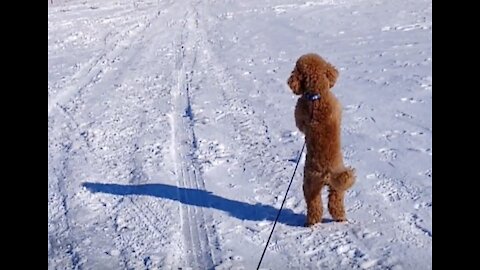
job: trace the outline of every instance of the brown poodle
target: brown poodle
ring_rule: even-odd
[[[329,187],[328,208],[332,218],[336,221],[346,221],[344,202],[345,191],[351,187],[355,181],[354,169],[345,167],[343,161],[340,138],[341,132],[341,106],[339,102],[330,90],[334,85],[338,76],[336,68],[316,54],[307,54],[302,56],[297,60],[296,65],[288,81],[288,85],[296,95],[301,95],[296,104],[295,115],[296,126],[305,134],[307,153],[304,171],[304,180],[303,189],[307,207],[307,214],[306,227],[322,221],[323,207],[321,197],[321,190],[325,185]]]

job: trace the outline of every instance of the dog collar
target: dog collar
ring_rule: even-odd
[[[308,93],[304,93],[304,95],[303,95],[306,99],[310,101],[314,101],[319,99],[321,98],[320,94],[314,94],[310,93],[306,92]]]

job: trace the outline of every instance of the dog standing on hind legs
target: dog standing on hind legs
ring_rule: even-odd
[[[295,109],[295,121],[298,128],[305,136],[307,152],[304,173],[303,191],[307,206],[307,215],[306,226],[311,226],[322,221],[323,209],[321,191],[324,186],[329,186],[328,209],[333,219],[338,222],[346,221],[344,201],[345,192],[355,183],[354,169],[345,167],[341,151],[341,106],[337,99],[330,90],[334,85],[338,76],[338,72],[335,67],[316,54],[305,54],[298,59],[287,83],[295,95],[302,95],[297,101]]]

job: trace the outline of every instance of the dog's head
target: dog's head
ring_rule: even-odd
[[[301,95],[307,92],[317,94],[321,94],[330,89],[334,86],[338,76],[338,72],[335,67],[316,54],[311,53],[302,56],[298,59],[290,77],[287,82],[294,94]]]

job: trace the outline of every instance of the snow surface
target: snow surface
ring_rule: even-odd
[[[346,163],[356,168],[358,180],[346,197],[348,223],[334,223],[326,210],[323,223],[307,229],[303,225],[306,213],[302,190],[304,154],[280,218],[262,264],[262,269],[432,269],[432,0],[323,0],[313,1],[277,0],[79,0],[57,1],[48,5],[48,268],[56,269],[255,269],[282,201],[304,139],[294,125],[293,110],[297,97],[287,88],[286,81],[298,56],[316,51],[340,70],[338,83],[333,90],[343,105],[342,144]]]

